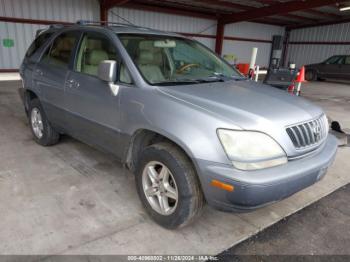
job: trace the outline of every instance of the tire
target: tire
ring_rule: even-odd
[[[29,124],[35,141],[39,144],[43,146],[50,146],[58,143],[59,139],[59,133],[55,131],[49,122],[47,118],[40,102],[36,97],[29,102],[28,112]]]
[[[193,166],[190,160],[177,146],[170,143],[162,142],[145,148],[140,155],[136,170],[136,185],[139,196],[147,212],[155,222],[167,229],[174,229],[186,226],[195,220],[199,216],[204,205],[204,198],[201,190],[199,181]],[[153,176],[149,176],[151,170],[156,171],[157,179]],[[160,198],[166,201],[162,209],[160,203]],[[151,181],[150,177],[154,177],[155,183]],[[152,187],[158,183],[159,187]],[[149,196],[146,196],[146,192],[150,192]],[[168,173],[166,176],[166,170]],[[160,180],[162,177],[164,180]]]
[[[305,75],[305,79],[308,81],[316,81],[317,79],[317,74],[315,70],[307,70],[306,74]]]

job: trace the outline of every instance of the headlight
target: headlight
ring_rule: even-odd
[[[287,158],[285,153],[278,143],[269,136],[263,133],[251,131],[242,131],[219,129],[218,134],[220,140],[228,157],[236,168],[244,170],[253,170],[266,168],[283,164],[287,162]]]

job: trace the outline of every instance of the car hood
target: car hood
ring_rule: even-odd
[[[252,130],[259,130],[261,131],[268,130],[271,125],[280,127],[294,124],[316,118],[322,114],[322,110],[305,99],[288,94],[287,92],[273,87],[247,80],[235,81],[219,82],[204,84],[169,86],[165,86],[159,87],[159,90],[166,94],[186,102],[193,107],[199,107],[214,114],[216,117],[229,122],[243,129]]]

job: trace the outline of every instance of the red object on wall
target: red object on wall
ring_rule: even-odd
[[[240,63],[236,65],[236,67],[242,74],[247,75],[248,75],[249,71],[249,68],[250,64],[246,63],[248,64],[242,63]]]

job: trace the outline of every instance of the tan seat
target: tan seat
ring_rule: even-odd
[[[152,41],[143,41],[139,43],[139,52],[138,56],[137,61],[138,66],[141,72],[145,77],[146,79],[152,83],[155,83],[164,81],[165,79],[164,75],[161,69],[162,60],[161,51],[159,48],[155,48]]]
[[[82,72],[85,73],[92,75],[97,75],[98,71],[98,65],[104,60],[108,60],[108,55],[106,51],[99,49],[95,49],[97,50],[92,50],[87,54],[85,58],[85,62],[82,66]]]

